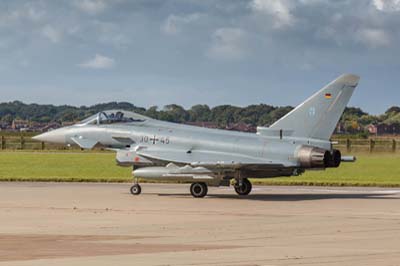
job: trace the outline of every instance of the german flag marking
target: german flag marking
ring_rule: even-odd
[[[330,93],[326,93],[325,96],[326,99],[331,99],[332,98],[332,94]]]

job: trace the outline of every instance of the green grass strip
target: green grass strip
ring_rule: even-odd
[[[65,182],[132,182],[131,168],[118,167],[115,162],[115,154],[110,152],[14,152],[4,151],[0,153],[0,181],[42,181]],[[358,161],[355,163],[343,163],[338,169],[328,169],[325,171],[308,171],[303,175],[295,177],[285,177],[266,179],[252,179],[253,183],[259,185],[305,185],[309,186],[313,185],[324,186],[370,186],[393,187],[400,187],[400,155],[396,154],[370,154],[366,153],[358,155]]]

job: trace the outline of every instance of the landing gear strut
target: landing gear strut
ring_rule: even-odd
[[[136,177],[134,180],[134,184],[130,189],[131,194],[136,195],[142,194],[141,193],[141,187],[138,182],[138,180]]]
[[[234,184],[234,188],[237,194],[241,196],[247,195],[251,192],[252,188],[252,184],[251,183],[247,178],[243,178],[241,181],[237,181],[235,185]]]
[[[134,184],[130,189],[131,194],[135,195],[139,195],[141,192],[141,186],[138,184]]]
[[[201,198],[206,196],[208,192],[208,187],[206,183],[202,182],[197,182],[199,183],[193,183],[190,187],[190,191],[193,197],[197,198]]]

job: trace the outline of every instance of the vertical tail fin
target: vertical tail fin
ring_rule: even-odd
[[[293,136],[326,140],[330,138],[335,128],[359,81],[359,77],[351,74],[346,74],[339,77],[327,85],[308,99],[299,105],[293,110],[279,120],[274,123],[270,128],[278,130],[294,130]]]

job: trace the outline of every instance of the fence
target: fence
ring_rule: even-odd
[[[366,139],[353,139],[347,138],[349,139],[345,139],[333,140],[338,143],[333,146],[343,152],[345,151],[348,152],[397,152],[399,149],[399,139],[382,138],[372,139],[374,138]]]
[[[56,144],[52,144],[48,143],[40,142],[34,140],[29,136],[22,136],[24,135],[19,136],[15,135],[7,136],[2,135],[1,138],[0,149],[3,150],[68,150],[79,149],[79,147],[72,146],[70,147],[64,145]]]
[[[346,139],[340,139],[332,140],[337,143],[334,146],[335,148],[340,150],[343,152],[395,152],[399,151],[399,143],[400,139],[380,138],[372,139],[354,139],[348,138]],[[80,148],[76,146],[66,147],[68,146],[57,144],[53,144],[35,141],[29,136],[19,136],[15,135],[7,136],[2,135],[1,138],[0,149],[3,150],[79,150]]]

